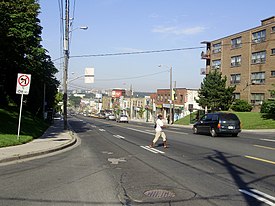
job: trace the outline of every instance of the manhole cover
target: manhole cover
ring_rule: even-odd
[[[156,198],[168,198],[175,197],[175,193],[169,191],[167,190],[157,189],[155,190],[151,190],[144,192],[145,195],[149,197]]]

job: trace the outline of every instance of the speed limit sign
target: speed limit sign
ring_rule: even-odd
[[[31,76],[30,74],[26,74],[18,73],[17,79],[16,94],[21,94],[28,95],[29,93],[30,86]]]

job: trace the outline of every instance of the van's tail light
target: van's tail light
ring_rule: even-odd
[[[221,124],[219,123],[218,122],[217,128],[220,129],[221,128]]]

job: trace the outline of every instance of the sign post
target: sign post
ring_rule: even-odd
[[[23,95],[27,95],[29,94],[29,90],[30,86],[31,76],[30,74],[26,74],[18,73],[17,79],[16,94],[21,94],[20,111],[19,116],[18,131],[17,136],[17,140],[20,140],[20,135],[19,137],[20,132],[21,118],[22,111]]]

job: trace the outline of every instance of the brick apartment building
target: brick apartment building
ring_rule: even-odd
[[[206,76],[211,70],[218,69],[223,75],[227,76],[227,85],[236,85],[236,89],[234,95],[236,99],[242,99],[247,101],[253,105],[255,110],[259,109],[259,105],[266,99],[272,98],[270,91],[275,89],[275,69],[275,16],[262,20],[260,26],[209,42],[202,42],[207,44],[207,49],[206,53],[202,52],[202,59],[206,59]]]

